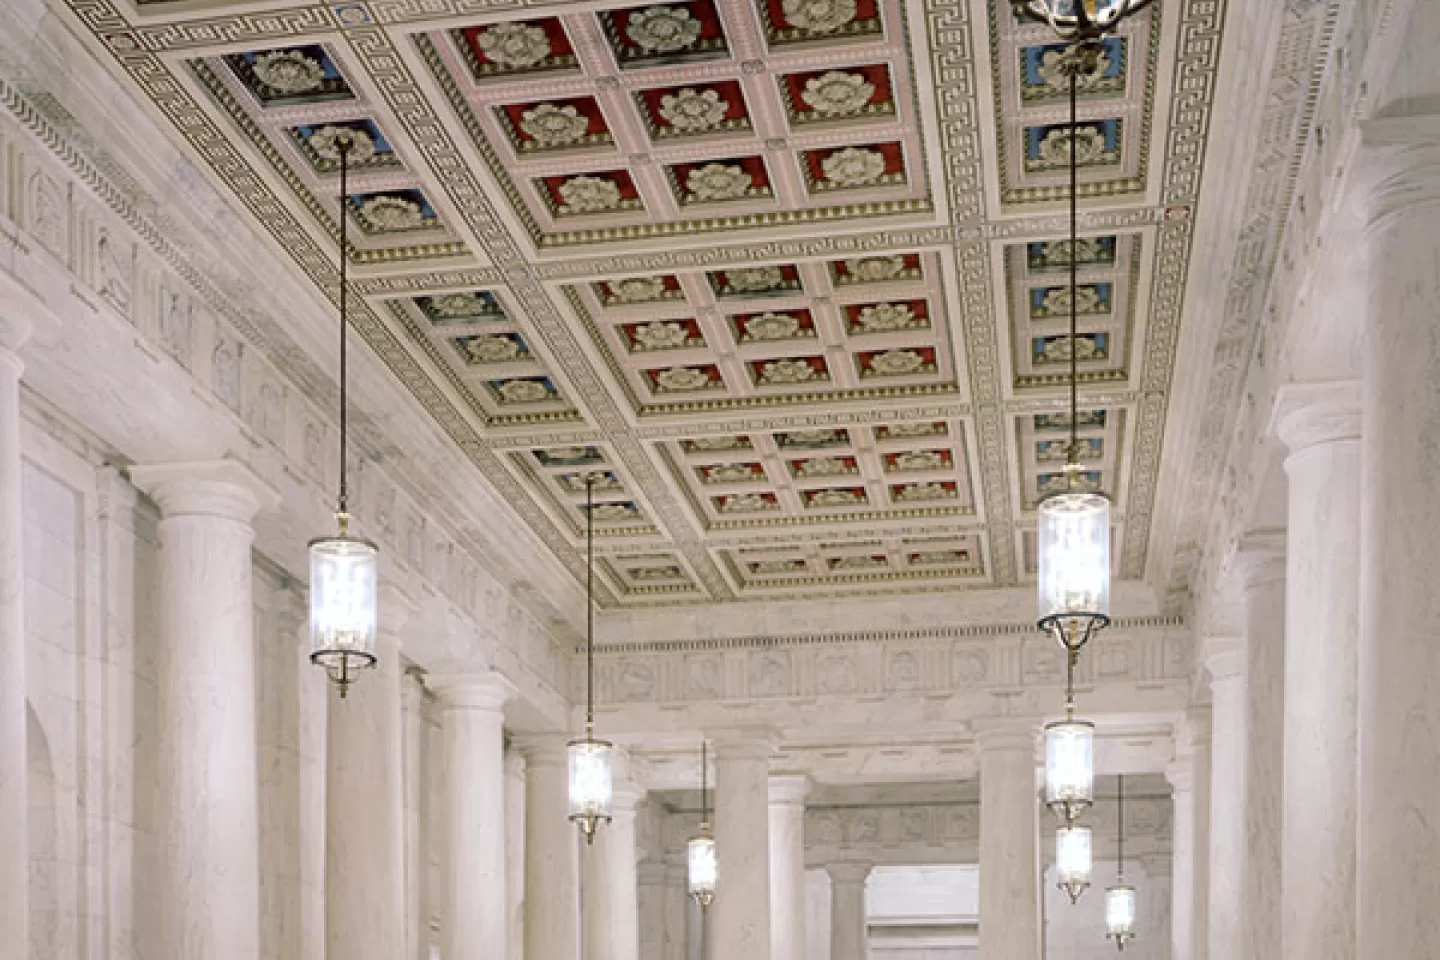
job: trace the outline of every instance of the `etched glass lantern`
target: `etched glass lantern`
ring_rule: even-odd
[[[376,656],[378,570],[378,548],[370,541],[348,536],[343,533],[339,536],[314,539],[310,544],[310,618],[311,661],[324,667],[343,695],[359,670],[375,666]]]
[[[599,824],[611,822],[613,794],[612,765],[612,747],[610,743],[588,737],[569,743],[569,819],[578,825],[588,842],[592,843]]]
[[[1086,809],[1092,805],[1094,796],[1094,725],[1091,721],[1069,718],[1051,723],[1044,728],[1045,742],[1045,773],[1046,803],[1067,824],[1072,823]]]
[[[689,895],[701,906],[709,906],[715,898],[718,872],[715,841],[709,834],[708,824],[702,824],[700,834],[689,841],[687,847],[688,887]]]
[[[1076,903],[1085,890],[1090,886],[1092,873],[1091,831],[1087,826],[1067,825],[1056,830],[1056,864],[1057,886],[1068,895],[1072,903]]]
[[[1133,938],[1137,909],[1136,888],[1124,883],[1123,878],[1116,884],[1106,890],[1106,917],[1107,937],[1115,941],[1118,950],[1123,951],[1127,942]]]
[[[1064,40],[1094,40],[1112,31],[1127,16],[1146,6],[1149,0],[1013,0],[1017,8],[1034,18],[1048,22],[1056,33]]]
[[[1109,623],[1111,569],[1110,552],[1110,500],[1099,493],[1070,491],[1050,496],[1039,504],[1037,534],[1038,556],[1039,626],[1049,631],[1069,649],[1077,649],[1085,644],[1096,631]]]

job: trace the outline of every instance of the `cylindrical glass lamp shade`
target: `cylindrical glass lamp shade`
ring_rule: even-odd
[[[702,906],[709,906],[714,900],[718,875],[715,842],[708,834],[707,830],[702,826],[702,833],[689,841],[687,846],[688,886],[689,895]]]
[[[1046,803],[1066,824],[1071,823],[1093,803],[1094,771],[1094,724],[1085,720],[1069,719],[1050,723],[1045,728],[1045,769]]]
[[[599,824],[611,822],[613,793],[612,770],[612,746],[609,742],[587,738],[569,743],[569,819],[578,825],[588,842],[592,842]]]
[[[1097,39],[1114,29],[1123,18],[1145,6],[1150,0],[1014,0],[1016,5],[1031,16],[1048,22],[1062,39],[1073,40]]]
[[[1111,568],[1110,550],[1111,544],[1110,500],[1100,493],[1067,492],[1050,496],[1039,504],[1037,529],[1039,625],[1053,633],[1070,649],[1079,649],[1095,631],[1109,623]]]
[[[1091,831],[1088,827],[1070,825],[1059,828],[1056,833],[1056,858],[1057,886],[1067,893],[1072,903],[1076,903],[1081,895],[1090,885],[1092,868]]]
[[[1127,942],[1134,937],[1134,929],[1137,911],[1136,890],[1122,881],[1106,890],[1106,916],[1107,936],[1116,942],[1117,949],[1123,951]]]
[[[343,694],[359,670],[375,665],[378,610],[378,548],[371,541],[345,536],[314,539],[310,544],[310,613],[311,661],[324,666]]]

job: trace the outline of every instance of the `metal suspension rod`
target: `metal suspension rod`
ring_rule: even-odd
[[[1124,774],[1118,776],[1118,810],[1117,814],[1118,826],[1118,859],[1117,872],[1123,879],[1124,861]]]
[[[1079,124],[1078,119],[1078,77],[1080,66],[1081,46],[1077,44],[1072,46],[1070,53],[1069,103],[1070,109],[1070,183],[1069,196],[1070,218],[1070,319],[1069,333],[1070,349],[1070,432],[1069,463],[1074,467],[1079,461],[1078,434],[1078,155],[1077,148]],[[1077,479],[1073,470],[1070,477],[1071,484]]]
[[[346,207],[348,200],[348,159],[351,143],[348,137],[339,137],[336,141],[340,162],[340,288],[339,292],[340,320],[339,392],[340,398],[339,437],[340,456],[337,511],[342,527],[342,535],[346,532],[344,528],[348,520],[348,468],[347,459],[348,431],[348,367],[347,363],[348,341],[348,217]]]
[[[587,717],[586,721],[587,737],[593,734],[594,718],[593,690],[594,680],[594,608],[593,595],[594,551],[593,497],[594,477],[593,473],[587,473],[585,480],[586,488],[587,581]]]

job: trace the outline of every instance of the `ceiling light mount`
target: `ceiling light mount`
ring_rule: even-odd
[[[1048,23],[1058,36],[1067,41],[1090,41],[1097,40],[1113,32],[1122,20],[1146,7],[1152,0],[1011,0],[1016,12],[1022,16]]]

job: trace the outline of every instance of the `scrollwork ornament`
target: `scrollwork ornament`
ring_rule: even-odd
[[[499,23],[486,28],[476,38],[477,45],[487,58],[495,63],[514,68],[525,68],[535,66],[552,53],[552,47],[549,38],[543,29],[535,25],[520,23]]]

